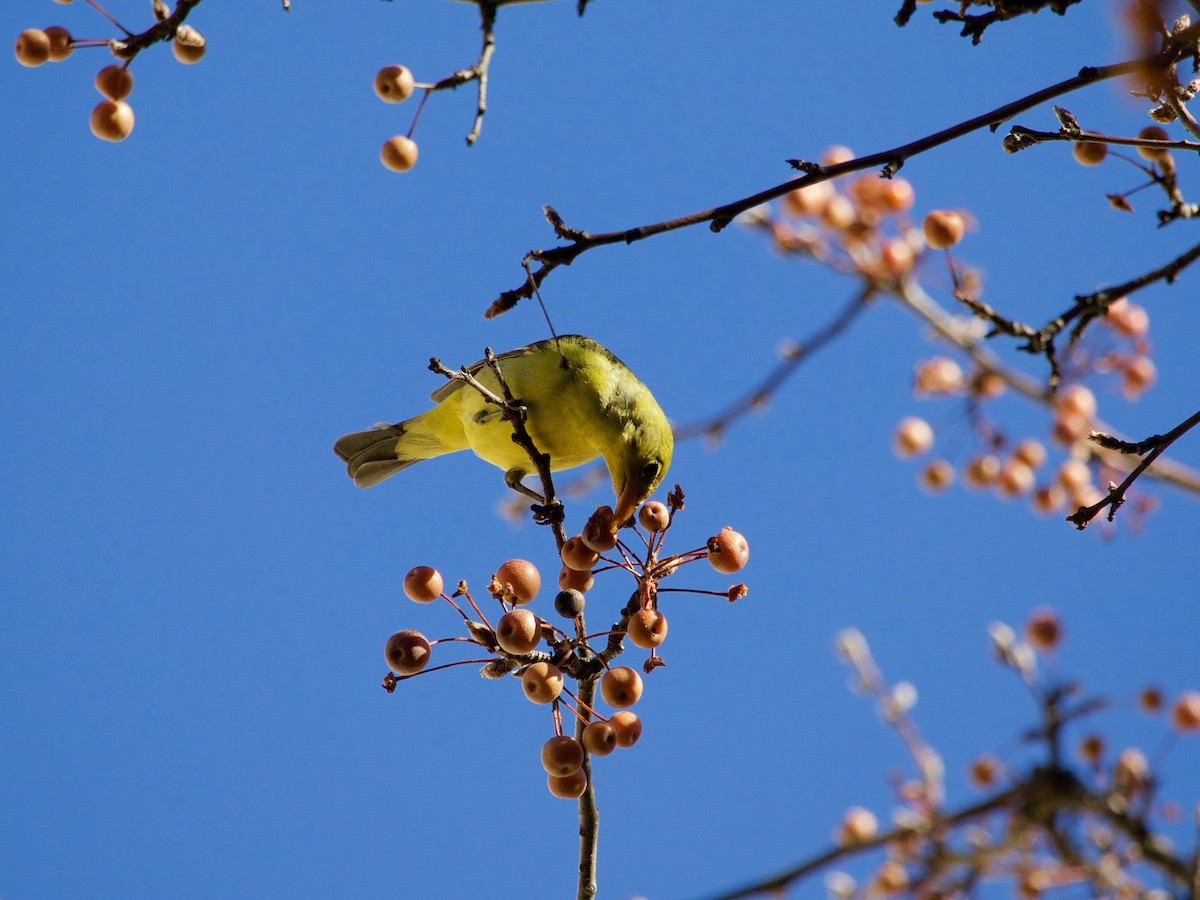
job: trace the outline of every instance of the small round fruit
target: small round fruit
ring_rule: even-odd
[[[846,812],[835,836],[838,844],[843,847],[857,845],[873,839],[878,834],[878,819],[871,811],[863,807],[852,807]]]
[[[1026,495],[1032,492],[1035,486],[1035,474],[1032,468],[1024,462],[1014,457],[1003,464],[997,479],[996,487],[998,492],[1002,497],[1013,498]]]
[[[747,564],[749,551],[747,540],[740,534],[727,525],[719,534],[709,538],[707,542],[707,554],[710,564],[716,571],[726,574],[736,573]]]
[[[438,599],[443,589],[443,578],[437,570],[428,566],[416,566],[408,572],[403,581],[403,588],[406,595],[415,602],[424,603],[429,603]]]
[[[527,667],[522,674],[522,686],[525,694],[530,701],[539,704],[550,703],[560,695],[563,688],[563,679],[562,674],[558,667],[548,662],[537,662]]]
[[[97,105],[92,112],[90,119],[90,127],[93,134],[100,139],[112,142],[124,140],[134,128],[134,115],[130,106],[125,102],[105,99]]]
[[[534,614],[526,609],[515,609],[504,614],[496,625],[495,633],[497,642],[504,651],[517,655],[522,655],[530,652],[540,643],[541,633],[540,622]]]
[[[955,476],[955,470],[952,464],[944,459],[932,460],[922,471],[920,478],[920,485],[927,492],[932,494],[944,491],[953,483]]]
[[[891,275],[897,277],[903,277],[911,271],[916,261],[916,256],[910,243],[902,238],[891,238],[884,242],[880,250],[880,259],[886,271]]]
[[[587,786],[587,776],[581,768],[566,777],[558,777],[554,775],[548,775],[547,780],[548,789],[553,796],[565,799],[576,799],[583,794]]]
[[[935,357],[920,364],[916,369],[914,391],[918,394],[940,394],[953,393],[963,389],[965,382],[965,376],[961,367],[956,361],[947,357]]]
[[[193,64],[197,62],[204,56],[206,48],[206,42],[202,35],[195,29],[187,25],[180,25],[172,42],[172,52],[178,61],[185,64]]]
[[[1058,616],[1051,610],[1043,609],[1035,612],[1026,625],[1025,631],[1026,639],[1039,651],[1046,652],[1054,650],[1062,640],[1062,627]]]
[[[796,217],[819,216],[834,193],[833,187],[828,181],[816,183],[808,186],[794,189],[782,197],[781,201],[783,208],[788,214]]]
[[[600,686],[600,692],[606,703],[615,708],[622,709],[635,705],[642,695],[643,686],[641,677],[633,668],[623,666],[610,668],[601,679]]]
[[[1148,356],[1135,356],[1125,367],[1122,373],[1122,389],[1124,396],[1128,399],[1134,399],[1155,383],[1157,376],[1156,366]]]
[[[607,756],[617,748],[617,731],[609,721],[592,721],[584,729],[582,735],[582,743],[587,752],[594,756]]]
[[[1063,462],[1057,474],[1058,482],[1064,490],[1070,493],[1075,493],[1091,485],[1092,481],[1092,475],[1090,467],[1082,460],[1072,458]]]
[[[1146,126],[1136,135],[1140,139],[1145,140],[1166,141],[1170,139],[1168,133],[1162,128],[1158,126]],[[1169,150],[1163,148],[1138,146],[1136,152],[1144,158],[1153,162],[1162,160],[1169,156]]]
[[[1034,439],[1027,439],[1017,446],[1013,454],[1014,458],[1021,461],[1032,469],[1039,469],[1046,460],[1046,449],[1042,443]]]
[[[616,712],[608,719],[609,723],[616,733],[616,744],[618,748],[625,748],[632,747],[640,738],[642,731],[642,725],[638,716],[630,711],[623,711]]]
[[[1181,732],[1191,732],[1200,729],[1200,693],[1192,691],[1181,695],[1176,702],[1172,710],[1172,725]]]
[[[592,568],[598,561],[599,557],[597,553],[586,545],[580,535],[569,537],[564,543],[560,553],[563,564],[573,570],[584,572],[590,572]]]
[[[558,585],[561,591],[573,590],[584,594],[594,586],[594,577],[591,572],[578,572],[563,565],[560,571]]]
[[[581,535],[583,543],[597,554],[609,551],[615,547],[617,541],[616,530],[613,521],[613,510],[607,506],[601,506],[589,517]]]
[[[541,763],[548,774],[561,778],[569,776],[581,768],[584,761],[584,750],[580,743],[572,737],[559,735],[551,738],[546,741],[541,751]]]
[[[521,605],[531,602],[540,590],[541,582],[540,575],[536,567],[530,562],[520,559],[512,559],[503,563],[496,571],[492,578],[490,589],[494,594],[507,596],[508,592],[507,588],[511,588],[512,602]]]
[[[882,181],[882,186],[879,192],[879,200],[888,211],[894,213],[904,212],[911,208],[915,201],[915,192],[910,182],[903,178],[895,177]]]
[[[574,589],[564,589],[557,594],[554,601],[555,610],[561,616],[568,619],[574,619],[583,613],[585,606],[585,597],[581,591]]]
[[[1001,768],[1000,760],[989,754],[985,754],[976,758],[972,763],[969,769],[969,778],[976,787],[987,788],[994,784],[999,776]]]
[[[18,35],[15,45],[15,55],[18,62],[22,65],[28,67],[37,67],[49,61],[51,54],[51,40],[45,31],[38,29],[27,29]]]
[[[385,646],[385,659],[391,671],[398,675],[406,676],[415,675],[424,669],[430,658],[430,642],[419,632],[411,629],[397,632],[390,637]]]
[[[104,96],[111,100],[123,100],[131,93],[133,86],[133,76],[131,71],[123,65],[111,64],[101,69],[96,76],[95,83],[96,89]]]
[[[1000,462],[996,456],[988,454],[975,457],[968,463],[963,473],[963,481],[968,487],[981,488],[993,484],[999,475],[1001,468]]]
[[[933,210],[925,218],[923,224],[923,231],[926,242],[930,248],[937,250],[947,249],[957,244],[964,235],[966,223],[964,218],[960,213],[950,210]]]
[[[656,533],[664,531],[670,522],[670,515],[669,510],[665,504],[659,501],[648,501],[640,509],[638,515],[638,522],[647,532]]]
[[[382,164],[390,170],[397,172],[404,172],[413,168],[417,161],[418,155],[418,148],[416,142],[407,137],[398,135],[390,139],[383,144],[380,154]]]
[[[1066,498],[1063,489],[1056,484],[1042,487],[1033,492],[1032,505],[1035,512],[1041,515],[1049,515],[1057,512],[1062,506]]]
[[[1094,393],[1088,388],[1082,385],[1073,385],[1059,393],[1055,400],[1055,407],[1058,412],[1074,414],[1091,421],[1097,413],[1097,403]]]
[[[1149,714],[1154,714],[1160,712],[1163,706],[1164,700],[1163,696],[1160,690],[1153,686],[1148,686],[1139,693],[1138,701],[1138,705],[1141,710]]]
[[[1107,144],[1101,142],[1077,141],[1073,145],[1073,156],[1078,163],[1084,166],[1095,166],[1103,162],[1107,155]]]
[[[410,70],[403,66],[392,65],[384,67],[377,72],[374,79],[374,88],[377,95],[387,103],[399,103],[409,98],[414,90],[414,78]]]
[[[53,62],[61,61],[70,56],[73,50],[72,36],[68,30],[60,26],[50,26],[44,30],[50,41],[49,60]]]
[[[666,617],[656,609],[642,609],[632,615],[627,624],[627,634],[634,645],[643,649],[654,649],[661,645],[667,635],[668,625]]]
[[[901,458],[910,458],[927,452],[933,446],[934,436],[932,428],[925,420],[917,417],[905,417],[898,425],[894,435],[893,445],[896,455]]]

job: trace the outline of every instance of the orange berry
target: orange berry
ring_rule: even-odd
[[[1138,705],[1144,712],[1153,714],[1162,710],[1164,700],[1161,691],[1154,687],[1147,687],[1140,692],[1138,700]]]
[[[997,758],[989,754],[984,754],[973,761],[970,767],[969,776],[972,783],[981,788],[986,788],[994,784],[999,774],[1001,764]]]
[[[1012,498],[1029,494],[1035,486],[1035,475],[1032,468],[1020,460],[1014,458],[1005,462],[1002,466],[997,479],[996,485],[998,493],[1003,497]]]
[[[853,807],[846,812],[836,835],[837,843],[842,847],[857,845],[872,839],[878,834],[878,821],[876,816],[869,810],[863,807]]]
[[[829,228],[836,230],[844,230],[853,225],[857,217],[857,212],[853,203],[850,199],[840,194],[833,194],[825,205],[820,214],[821,222]]]
[[[103,100],[93,110],[90,119],[90,127],[93,134],[100,139],[112,142],[124,140],[134,128],[134,115],[130,106],[123,101]]]
[[[397,632],[390,637],[385,646],[385,659],[391,671],[398,675],[407,676],[414,675],[424,669],[430,658],[430,642],[419,632],[411,629]]]
[[[614,713],[608,720],[616,735],[616,745],[620,748],[628,748],[633,746],[640,738],[642,731],[642,725],[638,716],[631,712],[622,710]]]
[[[964,217],[960,213],[950,210],[935,210],[926,215],[923,224],[923,231],[927,245],[931,248],[936,250],[947,249],[957,244],[962,238],[965,232],[966,223]]]
[[[647,532],[656,533],[665,530],[670,521],[670,515],[667,506],[659,501],[648,501],[640,509],[638,515],[638,522]]]
[[[834,193],[833,187],[828,181],[816,183],[802,188],[797,188],[784,195],[781,201],[784,211],[795,217],[819,216]]]
[[[28,67],[36,67],[45,63],[50,59],[51,47],[51,40],[45,31],[38,29],[27,29],[18,35],[15,45],[15,55],[18,62],[22,65]]]
[[[1127,399],[1134,399],[1155,383],[1157,375],[1156,366],[1150,358],[1145,356],[1136,356],[1125,366],[1122,372],[1122,392]]]
[[[1139,305],[1132,303],[1125,298],[1120,298],[1109,304],[1105,318],[1112,328],[1124,337],[1135,339],[1143,338],[1149,330],[1149,316],[1146,310]]]
[[[548,774],[562,778],[571,775],[582,767],[584,760],[584,750],[580,743],[572,737],[559,735],[551,738],[545,742],[541,751],[541,763]]]
[[[1052,429],[1052,436],[1056,442],[1064,446],[1069,447],[1082,439],[1090,431],[1091,420],[1071,411],[1061,409],[1056,411]]]
[[[884,895],[900,893],[909,886],[909,877],[907,871],[902,863],[895,859],[889,859],[882,864],[875,877],[874,882],[875,888]]]
[[[405,136],[395,136],[384,143],[381,149],[380,154],[382,164],[391,171],[404,172],[410,170],[416,164],[418,156],[418,150],[416,142]]]
[[[1077,415],[1089,421],[1095,417],[1097,410],[1097,405],[1095,396],[1091,390],[1082,385],[1072,385],[1059,393],[1055,400],[1055,407],[1058,412]]]
[[[379,98],[389,103],[399,103],[409,98],[414,90],[414,78],[410,70],[400,65],[392,65],[379,69],[374,78],[374,89]]]
[[[121,65],[114,64],[103,67],[96,76],[95,83],[96,89],[104,96],[112,100],[123,100],[131,93],[133,86],[133,76],[131,70]]]
[[[1035,512],[1041,515],[1050,515],[1060,510],[1065,500],[1065,492],[1057,485],[1049,485],[1038,489],[1033,493],[1032,506]]]
[[[1001,464],[997,457],[989,454],[975,457],[968,464],[963,473],[963,481],[968,487],[977,488],[985,487],[994,483],[1000,474]]]
[[[1092,481],[1092,475],[1090,467],[1081,460],[1072,458],[1063,462],[1059,469],[1057,477],[1059,483],[1065,491],[1073,494],[1091,485]]]
[[[1098,735],[1088,735],[1081,740],[1078,748],[1078,752],[1081,758],[1090,765],[1097,765],[1102,758],[1105,747],[1103,739]]]
[[[1153,162],[1161,162],[1170,156],[1170,151],[1164,148],[1146,147],[1138,146],[1137,153],[1144,158]],[[1170,139],[1168,133],[1162,128],[1158,126],[1146,126],[1136,135],[1140,139],[1147,140],[1166,141]]]
[[[1039,651],[1046,652],[1054,650],[1061,643],[1062,633],[1062,627],[1059,619],[1054,611],[1047,609],[1035,611],[1026,625],[1025,632],[1026,639]]]
[[[1144,754],[1138,748],[1129,748],[1122,752],[1115,763],[1113,775],[1117,785],[1126,789],[1130,790],[1146,782],[1149,772],[1149,764]]]
[[[60,26],[50,26],[44,30],[50,41],[49,60],[55,62],[63,60],[70,56],[73,51],[72,36],[68,30]]]
[[[945,459],[938,459],[931,462],[922,470],[920,478],[920,485],[927,493],[939,493],[945,490],[953,483],[955,475],[954,467]]]
[[[880,192],[879,197],[882,204],[888,211],[894,213],[905,212],[913,206],[915,199],[915,192],[910,182],[906,179],[899,177],[895,177],[882,181],[883,188]]]
[[[587,786],[587,776],[581,767],[573,773],[564,777],[558,777],[554,775],[547,775],[547,781],[548,789],[553,796],[565,799],[576,799],[583,794]]]
[[[641,697],[643,689],[642,678],[633,668],[623,666],[610,668],[601,679],[600,686],[600,692],[606,703],[615,708],[622,709],[635,705]]]
[[[1172,724],[1177,730],[1185,733],[1195,731],[1200,728],[1200,692],[1194,692],[1183,693],[1176,702],[1172,710]]]
[[[605,756],[611,753],[617,746],[617,730],[607,721],[597,721],[589,722],[582,732],[582,744],[589,754],[596,756]]]
[[[197,62],[205,55],[206,43],[202,35],[194,28],[188,25],[181,25],[177,30],[172,43],[172,50],[175,57],[179,62],[186,64],[193,64]]]
[[[585,606],[585,598],[582,592],[576,589],[564,589],[557,594],[554,601],[555,610],[560,616],[573,620],[583,613]]]
[[[497,624],[495,632],[497,642],[502,649],[511,654],[521,655],[531,652],[541,640],[541,623],[533,613],[526,609],[515,609],[504,614]]]
[[[1033,470],[1041,467],[1045,461],[1046,455],[1046,449],[1042,443],[1033,439],[1028,439],[1018,445],[1013,454],[1014,458],[1022,462]]]
[[[532,664],[525,669],[521,676],[523,689],[526,696],[531,702],[541,704],[550,703],[560,695],[563,688],[563,679],[561,671],[554,665],[545,661]]]
[[[726,574],[732,574],[744,567],[748,560],[749,550],[747,540],[740,534],[727,525],[718,535],[709,538],[707,542],[707,553],[710,564],[717,571]]]
[[[530,562],[520,559],[512,559],[505,562],[495,571],[488,589],[493,595],[520,605],[531,602],[540,590],[541,582],[540,575],[536,567]]]
[[[627,624],[627,634],[633,644],[638,647],[645,649],[653,649],[661,645],[667,635],[668,625],[666,617],[656,609],[642,609],[632,615]]]
[[[1076,141],[1073,145],[1073,156],[1078,163],[1084,166],[1094,166],[1103,162],[1107,155],[1107,144],[1102,142]]]
[[[901,458],[908,458],[925,453],[931,448],[934,440],[934,434],[932,428],[925,420],[915,417],[905,417],[898,425],[894,435],[893,448],[897,456]]]
[[[577,535],[569,538],[565,541],[560,553],[563,564],[574,571],[589,572],[599,559],[598,554],[585,545],[581,536]]]
[[[578,572],[563,565],[560,571],[558,582],[559,589],[564,591],[574,590],[584,594],[594,585],[594,576],[589,572]]]
[[[938,394],[953,393],[962,389],[965,383],[964,373],[958,363],[948,357],[936,357],[918,365],[915,376],[914,391],[918,394]]]
[[[438,599],[443,591],[443,578],[437,570],[428,566],[416,566],[407,573],[403,580],[403,589],[406,595],[415,602],[424,603],[429,603]]]
[[[613,522],[613,510],[607,506],[601,506],[596,509],[589,518],[582,533],[583,543],[589,548],[597,553],[607,552],[616,546],[616,528]]]
[[[1004,394],[1008,386],[1002,376],[995,371],[985,370],[980,372],[972,379],[971,390],[974,395],[986,399],[994,399]]]
[[[821,159],[821,165],[825,167],[830,167],[851,161],[855,158],[854,151],[845,146],[839,145],[835,145],[826,150]]]
[[[880,259],[888,274],[898,277],[906,275],[912,270],[916,257],[911,245],[908,241],[902,238],[890,238],[884,242],[880,250]]]

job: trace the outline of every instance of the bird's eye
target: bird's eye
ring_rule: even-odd
[[[652,461],[645,466],[643,470],[643,475],[647,481],[653,481],[657,476],[661,467],[659,461]]]

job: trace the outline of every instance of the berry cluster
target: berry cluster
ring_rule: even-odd
[[[411,136],[432,86],[416,83],[410,70],[402,65],[391,65],[381,68],[376,74],[374,80],[374,91],[383,102],[394,104],[403,102],[409,98],[418,86],[425,91],[407,134],[394,136],[383,144],[380,154],[382,164],[391,171],[404,172],[414,168],[418,157],[418,146]]]
[[[123,63],[103,67],[95,78],[95,87],[104,98],[93,110],[90,116],[90,129],[97,138],[112,142],[122,141],[130,135],[134,127],[135,119],[132,108],[126,101],[133,88],[133,76],[128,67],[147,40],[170,40],[175,59],[186,64],[197,63],[204,55],[207,46],[204,37],[192,26],[177,23],[163,28],[171,19],[163,5],[155,2],[154,11],[159,24],[139,37],[124,28],[94,0],[88,0],[96,9],[124,33],[124,39],[76,38],[64,27],[55,25],[42,29],[30,28],[18,35],[15,46],[15,55],[18,62],[27,67],[36,67],[45,63],[65,60],[77,49],[105,47]],[[69,3],[73,0],[56,0],[60,3]]]
[[[565,541],[560,552],[559,592],[552,603],[557,614],[571,623],[572,634],[534,613],[530,606],[541,590],[541,576],[534,563],[514,558],[499,566],[489,581],[488,592],[500,604],[501,615],[493,627],[462,581],[452,594],[445,593],[443,576],[430,566],[416,566],[404,577],[404,593],[418,604],[445,599],[462,617],[468,635],[431,640],[411,628],[395,632],[385,644],[385,658],[390,671],[382,684],[391,693],[400,679],[451,666],[483,663],[482,676],[493,680],[511,674],[519,678],[524,695],[533,703],[551,705],[554,733],[543,745],[541,758],[550,792],[556,797],[577,798],[587,789],[590,756],[604,756],[638,742],[642,729],[641,719],[630,710],[643,696],[643,678],[635,668],[610,664],[624,649],[624,639],[651,654],[642,667],[645,674],[664,664],[657,651],[667,636],[667,618],[660,608],[660,582],[685,565],[705,558],[716,571],[727,574],[739,571],[748,561],[749,547],[744,537],[727,526],[702,546],[683,553],[662,555],[664,539],[684,501],[678,485],[666,504],[652,500],[643,505],[626,541],[612,528],[612,509],[599,507],[581,532]],[[585,594],[594,587],[595,574],[621,571],[633,576],[637,587],[611,630],[587,635],[584,622]],[[490,654],[487,658],[456,661],[429,668],[434,645],[457,642],[473,644]],[[724,591],[678,589],[683,592],[722,596],[733,602],[747,594],[746,585],[738,584]],[[564,733],[561,710],[563,706],[578,720],[574,736]],[[593,705],[596,686],[603,701],[614,710],[605,717]],[[454,600],[463,597],[478,618],[472,620]]]

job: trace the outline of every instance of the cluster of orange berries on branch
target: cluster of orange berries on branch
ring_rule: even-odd
[[[36,67],[45,63],[65,60],[77,49],[108,48],[123,64],[103,67],[95,78],[95,87],[103,98],[92,110],[89,121],[93,136],[109,142],[121,142],[131,134],[135,123],[133,109],[126,101],[133,88],[133,77],[128,67],[138,51],[130,49],[126,41],[120,39],[76,38],[64,27],[55,25],[42,29],[30,28],[17,35],[14,52],[18,62],[27,67]],[[193,27],[181,23],[170,37],[173,53],[176,59],[185,64],[197,63],[204,55],[207,46],[204,37]],[[111,16],[97,5],[92,4],[111,21]],[[155,6],[157,16],[166,16]],[[62,4],[72,0],[56,0]]]
[[[442,575],[430,566],[416,566],[403,579],[404,593],[421,605],[444,599],[461,616],[467,635],[431,640],[412,628],[395,632],[384,645],[389,671],[383,686],[392,692],[399,681],[436,669],[482,663],[481,675],[491,680],[515,675],[527,700],[551,707],[555,734],[544,743],[541,757],[551,795],[578,798],[588,786],[586,759],[636,744],[642,729],[641,719],[629,709],[642,700],[644,679],[635,668],[610,664],[625,649],[624,640],[651,653],[642,668],[646,674],[664,664],[658,653],[668,634],[667,617],[660,608],[660,581],[676,573],[683,565],[703,560],[722,575],[740,571],[748,561],[749,547],[743,536],[727,526],[699,547],[677,555],[663,553],[664,541],[684,500],[678,486],[666,504],[652,500],[643,505],[631,530],[613,530],[610,507],[598,507],[581,532],[565,541],[560,553],[559,591],[552,602],[555,612],[571,624],[567,630],[536,614],[531,607],[543,588],[541,574],[532,562],[514,558],[499,565],[488,583],[487,591],[502,611],[494,627],[462,581],[447,595]],[[623,609],[613,611],[616,622],[608,631],[587,635],[584,620],[586,593],[594,588],[596,574],[614,572],[633,574],[637,585]],[[453,643],[473,645],[487,653],[487,658],[460,660],[429,667],[436,647]],[[682,588],[675,591],[720,596],[733,601],[747,595],[741,583],[721,592]],[[563,709],[579,720],[575,737],[563,732]],[[612,712],[605,717],[593,702],[595,688]],[[463,598],[473,617],[455,600]],[[622,534],[635,534],[637,539],[622,540]]]

